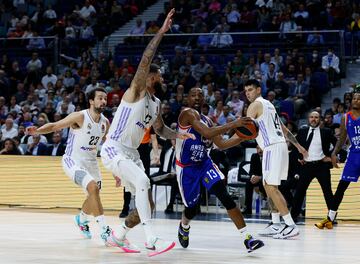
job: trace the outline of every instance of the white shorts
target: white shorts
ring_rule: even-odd
[[[62,164],[65,174],[76,184],[82,187],[86,194],[87,192],[87,186],[91,181],[95,181],[101,190],[101,182],[102,180],[99,167],[97,161],[82,161],[76,160],[71,157],[64,155],[62,159]]]
[[[286,143],[278,143],[265,147],[263,151],[262,164],[263,180],[266,184],[279,186],[281,184],[281,180],[286,180],[288,175],[289,156],[288,152],[288,148]]]
[[[126,191],[130,191],[134,196],[136,192],[136,182],[139,177],[148,179],[148,185],[150,189],[150,181],[145,173],[145,170],[138,151],[135,149],[131,149],[121,145],[119,146],[118,144],[115,146],[106,142],[101,148],[101,157],[104,167],[108,170],[112,172],[115,176],[119,176],[121,179],[121,185],[125,187]],[[124,171],[124,167],[119,164],[119,162],[135,163],[135,171]]]

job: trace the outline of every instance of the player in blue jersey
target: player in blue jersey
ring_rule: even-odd
[[[339,168],[337,164],[337,154],[342,148],[348,136],[351,143],[346,163],[333,200],[333,204],[330,209],[326,218],[319,223],[314,225],[320,229],[327,228],[332,229],[334,220],[337,214],[337,211],[342,200],[345,192],[351,182],[357,182],[360,175],[360,84],[358,84],[354,90],[351,105],[352,107],[351,111],[347,112],[341,120],[340,133],[340,137],[333,151],[331,158],[334,167]]]
[[[260,240],[256,240],[247,232],[245,223],[241,212],[227,191],[223,180],[224,176],[210,158],[208,154],[205,142],[206,139],[211,139],[218,148],[223,149],[232,147],[238,144],[244,140],[235,135],[228,140],[224,140],[221,135],[231,129],[248,124],[251,120],[247,118],[238,119],[222,126],[213,127],[212,121],[204,115],[200,114],[200,111],[204,102],[204,97],[201,89],[196,87],[190,90],[188,97],[188,104],[189,108],[185,108],[179,115],[178,126],[179,133],[191,133],[195,135],[195,140],[191,139],[176,139],[176,170],[179,187],[183,202],[185,206],[179,227],[178,234],[179,241],[183,248],[188,247],[189,241],[190,220],[194,218],[198,210],[200,199],[200,187],[201,183],[210,193],[214,193],[226,209],[229,216],[232,220],[243,237],[246,248],[250,252],[263,246],[265,244]]]

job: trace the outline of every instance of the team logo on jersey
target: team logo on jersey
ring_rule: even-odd
[[[104,133],[105,131],[105,125],[103,123],[101,126],[101,132]]]
[[[90,123],[88,123],[87,127],[90,131],[92,127]]]
[[[152,118],[152,116],[148,114],[145,116],[145,117],[144,121],[143,121],[145,125],[149,124],[149,123]]]

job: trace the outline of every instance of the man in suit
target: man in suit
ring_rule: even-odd
[[[293,219],[297,219],[300,212],[307,189],[312,180],[316,177],[321,187],[328,209],[330,209],[333,198],[333,195],[331,187],[331,176],[330,172],[331,164],[331,159],[330,144],[335,145],[337,141],[329,128],[320,128],[320,113],[314,111],[309,114],[308,121],[310,127],[303,128],[299,130],[297,137],[298,142],[308,151],[309,155],[305,160],[301,156],[300,160],[301,166],[299,171],[300,176],[294,198],[293,206],[291,212]]]
[[[286,99],[292,101],[294,104],[294,109],[296,114],[300,115],[304,113],[306,108],[306,102],[308,98],[309,91],[309,87],[307,83],[304,81],[304,77],[302,73],[297,74],[297,80],[294,85],[292,85],[289,92],[289,97],[290,98]]]
[[[262,152],[261,148],[258,146],[256,147],[257,153],[252,154],[250,162],[250,168],[249,172],[250,178],[246,181],[245,194],[245,208],[242,212],[246,214],[252,215],[252,211],[253,193],[254,187],[259,187],[260,192],[266,196],[266,195],[262,182],[262,167],[261,163],[262,157]]]
[[[40,135],[33,135],[32,138],[32,143],[29,143],[28,146],[26,154],[27,155],[42,156],[47,154],[47,147],[45,143],[40,142]]]
[[[48,151],[47,155],[52,156],[61,156],[64,154],[65,150],[65,145],[61,143],[61,133],[59,132],[54,132],[52,138],[53,144],[48,147]]]

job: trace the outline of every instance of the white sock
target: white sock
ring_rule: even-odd
[[[189,223],[188,225],[184,225],[181,220],[181,226],[185,229],[189,229],[190,227]]]
[[[150,244],[154,241],[155,237],[154,233],[153,235],[152,226],[150,220],[144,223],[142,223],[142,227],[143,226],[146,238],[148,244]]]
[[[104,229],[105,229],[109,226],[106,223],[104,215],[98,215],[100,216],[96,216],[95,219],[95,220],[98,224],[101,230]]]
[[[335,221],[334,220],[336,216],[336,213],[338,212],[331,210],[330,209],[328,213],[328,217],[329,217],[331,221]]]
[[[83,223],[86,221],[88,221],[90,215],[87,214],[82,211],[81,211],[79,215],[80,217],[80,222]]]
[[[289,226],[294,226],[295,224],[295,223],[292,218],[289,212],[288,214],[287,214],[283,216],[282,216],[284,220],[286,225]]]
[[[277,225],[280,224],[280,213],[278,212],[276,213],[271,213],[272,219],[272,223]]]
[[[247,227],[246,226],[240,229],[239,230],[240,234],[242,239],[246,239],[249,235],[250,237],[250,235],[247,230]]]
[[[118,233],[118,237],[120,240],[125,238],[127,233],[132,229],[128,227],[127,227],[124,221],[121,225],[120,229]]]

